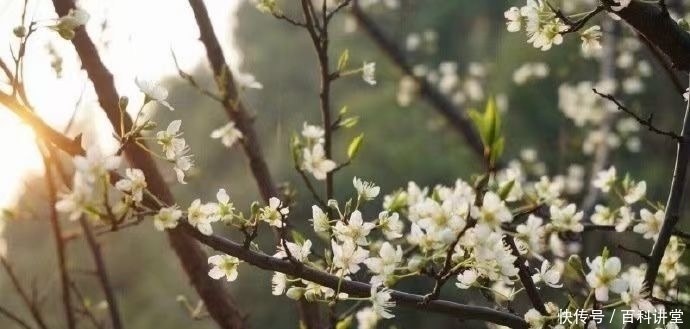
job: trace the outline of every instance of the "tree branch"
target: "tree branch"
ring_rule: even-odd
[[[59,275],[61,284],[62,302],[67,323],[67,328],[72,329],[76,328],[76,323],[73,310],[70,289],[70,278],[66,263],[66,247],[62,235],[62,230],[59,221],[59,215],[55,207],[57,200],[57,191],[53,171],[51,167],[52,158],[48,155],[48,151],[43,147],[41,152],[45,171],[45,179],[48,191],[49,211],[49,219],[54,238],[55,240]],[[40,148],[41,143],[37,143]]]
[[[168,232],[169,240],[193,286],[207,307],[210,315],[221,328],[228,329],[245,328],[245,318],[238,309],[236,304],[222,284],[210,278],[207,274],[207,255],[193,239],[178,230],[172,230]],[[132,120],[129,115],[122,116],[125,122],[121,122],[119,107],[119,98],[114,85],[113,77],[102,62],[96,48],[83,27],[77,29],[72,42],[90,79],[93,83],[99,102],[115,131],[119,132],[121,125],[127,131],[131,130]],[[168,187],[158,169],[153,158],[143,149],[135,143],[129,143],[125,148],[124,153],[132,166],[141,169],[146,176],[149,189],[158,199],[170,205],[175,204],[174,199]],[[52,0],[56,11],[59,16],[65,16],[74,6],[73,0]]]
[[[215,34],[205,5],[202,0],[189,0],[189,4],[193,12],[200,34],[200,39],[206,50],[206,54],[212,70],[216,78],[217,84],[222,96],[223,107],[229,119],[233,120],[238,130],[242,132],[243,136],[240,140],[243,150],[249,161],[249,165],[263,200],[267,203],[271,197],[275,197],[278,193],[262,151],[261,145],[249,114],[239,96],[239,90],[232,73],[225,61],[221,46]],[[318,305],[302,299],[299,305],[300,316],[308,329],[320,328],[320,322]]]
[[[203,243],[216,250],[233,256],[261,269],[279,272],[292,276],[302,278],[326,287],[336,289],[340,286],[340,291],[356,297],[369,297],[371,285],[362,282],[343,280],[339,277],[299,264],[245,248],[240,244],[215,235],[209,236],[204,235],[186,223],[182,223],[180,227],[187,233]],[[408,307],[447,315],[465,320],[480,320],[506,326],[517,329],[525,329],[529,326],[521,317],[508,313],[499,311],[486,307],[460,304],[443,300],[432,300],[425,303],[424,296],[393,290],[390,294],[397,304]]]
[[[446,119],[455,132],[461,135],[467,143],[470,148],[479,159],[484,159],[484,148],[472,123],[454,104],[425,79],[414,75],[412,66],[408,61],[404,54],[403,50],[398,47],[373,20],[364,13],[360,7],[357,0],[354,0],[352,7],[352,13],[359,25],[384,54],[388,56],[393,63],[405,74],[413,78],[418,86],[420,95],[424,97],[434,109]]]
[[[649,256],[648,266],[645,275],[645,282],[650,291],[654,286],[658,273],[661,261],[665,253],[666,248],[674,232],[675,227],[678,222],[681,209],[684,197],[684,188],[687,178],[687,167],[690,160],[690,144],[678,142],[673,177],[671,183],[669,194],[665,210],[664,220],[656,241]],[[686,108],[682,131],[682,138],[685,140],[690,137],[690,103],[687,103]],[[639,323],[635,322],[626,324],[625,329],[635,329]]]

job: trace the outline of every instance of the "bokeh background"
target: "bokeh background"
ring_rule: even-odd
[[[549,173],[564,173],[571,162],[589,168],[593,157],[582,155],[582,144],[587,132],[564,117],[558,106],[558,88],[563,82],[599,81],[601,63],[597,58],[583,59],[575,36],[546,53],[529,46],[523,33],[507,33],[503,13],[508,7],[525,5],[520,1],[402,0],[394,11],[381,4],[366,11],[390,37],[404,49],[410,34],[422,35],[432,30],[437,36],[414,51],[405,52],[410,61],[436,70],[442,62],[456,62],[460,81],[477,80],[483,96],[458,105],[458,112],[482,106],[489,94],[498,96],[505,112],[506,145],[504,159],[516,158],[524,148],[535,148]],[[174,176],[167,172],[179,203],[185,205],[193,199],[212,200],[218,188],[226,188],[237,206],[245,208],[259,196],[240,149],[226,149],[208,134],[227,120],[221,108],[178,77],[169,50],[175,51],[185,72],[194,74],[207,89],[215,88],[187,1],[86,1],[78,3],[93,15],[87,27],[116,78],[119,92],[141,102],[132,78],[140,75],[159,80],[169,89],[175,112],[159,111],[155,118],[162,126],[174,119],[182,119],[186,139],[192,147],[198,169],[186,185],[173,184]],[[420,97],[404,107],[397,101],[401,72],[360,29],[353,29],[347,13],[333,21],[331,58],[348,48],[353,66],[368,60],[377,62],[377,86],[369,86],[356,76],[336,82],[332,107],[348,106],[350,113],[360,116],[360,124],[337,135],[335,147],[337,159],[344,160],[348,141],[362,131],[367,138],[356,162],[336,175],[337,196],[350,196],[353,175],[375,181],[387,193],[414,181],[421,185],[450,184],[458,177],[468,178],[482,167],[457,133]],[[265,88],[245,91],[242,98],[256,117],[256,126],[272,173],[278,182],[289,184],[298,191],[297,207],[290,213],[296,222],[310,218],[310,196],[293,168],[288,147],[290,136],[306,122],[319,123],[318,78],[314,51],[306,32],[257,11],[248,1],[207,0],[214,25],[234,70],[254,74]],[[139,226],[104,235],[100,239],[127,328],[215,328],[210,320],[192,320],[177,300],[181,294],[194,304],[197,300],[163,234],[156,233],[147,221]],[[3,174],[2,189],[8,220],[9,258],[23,281],[45,297],[44,305],[53,329],[62,327],[54,246],[46,216],[46,202],[40,166],[31,150],[31,134],[21,133],[30,142],[20,148],[27,153],[3,152],[2,162],[16,163],[17,170]],[[46,33],[37,36],[29,53],[32,79],[27,82],[40,113],[57,126],[63,126],[76,106],[74,131],[101,132],[101,142],[108,147],[108,131],[70,44]],[[284,297],[270,296],[270,274],[242,264],[239,279],[228,287],[247,313],[252,328],[298,328],[294,302]],[[667,140],[641,130],[639,153],[621,148],[611,151],[611,161],[622,171],[647,181],[651,200],[665,201],[675,147]],[[644,79],[644,89],[640,94],[622,96],[626,103],[641,113],[654,113],[657,125],[676,129],[682,116],[683,101],[649,53],[642,47],[633,60],[650,62],[653,75]],[[91,271],[90,257],[79,239],[69,244],[69,263],[95,310],[102,299]],[[483,326],[398,308],[396,320],[384,324],[402,328],[462,328]],[[23,1],[0,0],[4,44],[11,42],[11,28],[16,25]],[[518,86],[513,79],[514,71],[527,62],[544,62],[550,68],[547,76]],[[24,310],[4,275],[0,275],[0,304],[24,314]],[[650,249],[650,242],[603,234],[586,241],[587,248],[598,251],[602,244],[626,241]],[[36,19],[54,18],[50,1],[28,1]],[[443,296],[472,304],[482,299],[450,288]],[[431,288],[431,282],[402,286],[420,294]],[[483,66],[486,76],[472,78],[471,67]],[[623,26],[614,31],[618,39],[632,35]],[[59,61],[62,73],[57,77],[49,63]],[[16,325],[0,316],[0,328],[12,328]],[[11,118],[5,118],[0,130],[16,125]],[[286,4],[286,12],[294,16],[298,13]],[[67,222],[67,230],[78,228]],[[12,134],[10,144],[18,143]]]

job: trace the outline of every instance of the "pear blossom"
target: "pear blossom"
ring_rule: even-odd
[[[294,259],[300,262],[306,262],[308,257],[311,253],[312,242],[307,239],[301,244],[287,241],[283,241],[287,248],[290,254]],[[279,258],[288,258],[288,254],[285,250],[282,243],[278,247],[278,252],[273,256]]]
[[[655,311],[656,309],[652,303],[647,298],[649,297],[649,293],[646,288],[644,282],[644,275],[630,275],[627,281],[628,285],[628,290],[621,292],[621,299],[631,310],[640,311]],[[641,314],[641,312],[636,312],[636,314]]]
[[[659,210],[653,214],[649,210],[645,209],[640,209],[640,216],[641,222],[633,227],[633,231],[637,233],[642,234],[645,239],[652,239],[656,240],[659,233],[664,220],[665,214],[664,210]]]
[[[372,279],[372,283],[379,282],[384,283],[387,276],[394,274],[398,264],[402,262],[403,252],[399,245],[395,248],[388,242],[384,242],[379,250],[379,256],[365,259],[364,262],[372,273],[377,274]]]
[[[350,240],[345,240],[343,244],[339,244],[334,241],[331,242],[333,253],[333,266],[346,272],[354,274],[360,270],[360,266],[369,255],[368,251],[360,247]]]
[[[269,200],[269,205],[262,208],[260,211],[258,219],[266,222],[270,225],[276,227],[283,227],[283,217],[288,215],[289,211],[289,207],[282,206],[282,202],[276,197],[271,197]]]
[[[368,245],[367,237],[375,226],[375,223],[364,222],[361,212],[358,210],[354,210],[350,216],[349,220],[346,224],[341,221],[335,224],[334,230],[337,239],[341,241],[350,241],[363,246]]]
[[[85,156],[75,156],[73,159],[73,163],[77,171],[82,174],[80,177],[85,178],[88,183],[93,183],[98,179],[103,178],[109,171],[117,169],[120,166],[122,158],[119,156],[114,155],[110,156],[103,154],[98,146],[87,147]]]
[[[386,238],[386,239],[391,240],[403,237],[402,233],[404,226],[403,222],[399,219],[399,215],[395,212],[391,213],[387,211],[383,211],[379,213],[378,220],[378,225]]]
[[[87,23],[90,17],[90,15],[84,10],[79,8],[75,8],[69,10],[67,15],[63,16],[58,19],[58,23],[57,28],[60,28],[72,30]]]
[[[272,287],[272,294],[276,296],[282,295],[285,291],[287,287],[288,281],[288,280],[287,276],[283,273],[279,272],[275,272],[271,279]]]
[[[156,133],[156,141],[162,148],[166,158],[170,160],[176,157],[177,152],[181,151],[186,147],[186,142],[179,137],[183,134],[180,132],[181,124],[181,120],[175,120],[170,122],[165,131],[160,131]]]
[[[370,182],[364,181],[354,176],[353,180],[353,184],[358,193],[358,196],[364,200],[371,200],[377,197],[380,191],[380,187],[376,186],[374,183]]]
[[[539,253],[543,250],[543,245],[546,233],[543,225],[543,219],[537,216],[530,214],[524,224],[519,224],[516,228],[517,235],[515,241],[519,248],[521,244],[525,246],[518,249],[524,249],[535,253]]]
[[[67,40],[73,39],[75,35],[75,29],[86,24],[91,16],[87,12],[78,8],[74,9],[70,9],[67,15],[60,17],[57,21],[56,25],[51,27],[53,29],[58,32],[60,36]],[[21,31],[20,29],[15,31]]]
[[[616,181],[616,168],[612,166],[608,169],[597,173],[596,179],[592,182],[593,186],[599,189],[604,193],[608,193],[613,185]]]
[[[367,307],[360,310],[356,313],[356,317],[358,324],[357,329],[375,329],[377,324],[379,321],[380,317],[372,307]]]
[[[216,194],[216,198],[218,203],[214,205],[214,211],[213,215],[219,220],[223,222],[227,223],[231,222],[234,217],[235,213],[235,209],[234,204],[230,202],[230,198],[225,189],[221,188]]]
[[[632,204],[635,203],[644,197],[646,193],[646,181],[642,181],[637,183],[632,183],[627,186],[624,197],[624,201],[628,204]]]
[[[376,76],[375,78],[376,63],[374,62],[369,63],[365,62],[364,63],[361,70],[362,70],[362,77],[365,82],[371,85],[376,85]]]
[[[228,148],[232,147],[239,139],[243,138],[242,132],[235,127],[235,121],[231,121],[223,126],[215,130],[211,133],[210,137],[214,139],[220,139],[223,145]]]
[[[523,18],[520,13],[520,9],[516,7],[512,7],[503,13],[506,20],[507,30],[510,32],[516,32],[520,31],[523,23]]]
[[[329,220],[327,214],[319,207],[313,204],[312,209],[312,217],[311,221],[315,232],[328,232],[330,228]]]
[[[615,218],[615,213],[611,211],[611,209],[605,206],[601,205],[595,205],[595,213],[591,217],[591,223],[598,225],[613,225],[615,221],[616,217]]]
[[[226,255],[215,255],[208,258],[208,263],[213,265],[208,274],[212,278],[216,280],[226,277],[228,282],[235,281],[238,276],[238,267],[241,262],[237,257]]]
[[[237,75],[236,74],[236,78],[237,82],[241,88],[256,89],[263,89],[263,85],[261,83],[257,81],[255,76],[251,74],[241,73]]]
[[[154,101],[173,111],[174,109],[167,100],[168,96],[168,90],[165,88],[151,81],[146,80],[138,78],[136,78],[135,83],[141,92],[145,94],[145,98],[144,103],[146,104],[150,102],[150,101]]]
[[[213,215],[215,209],[213,205],[205,204],[201,203],[200,199],[195,199],[188,208],[187,213],[187,217],[188,223],[199,230],[202,234],[207,235],[212,235],[213,231],[211,223],[219,219],[219,218]]]
[[[581,221],[583,217],[583,211],[577,212],[575,204],[570,204],[564,207],[553,205],[549,208],[552,220],[551,224],[560,231],[583,232],[584,227]]]
[[[461,289],[467,289],[471,287],[477,280],[479,276],[479,273],[474,269],[467,269],[458,275],[457,278],[458,282],[456,284],[457,287]]]
[[[611,6],[611,9],[616,12],[620,11],[627,7],[631,2],[633,0],[614,0],[615,4],[616,3],[618,4],[616,5]]]
[[[621,293],[627,289],[627,282],[617,277],[621,270],[621,260],[617,257],[609,257],[605,259],[601,256],[598,256],[592,261],[587,257],[587,263],[591,271],[586,276],[586,280],[589,285],[595,292],[596,301],[604,302],[609,300],[609,291],[613,291],[615,293]]]
[[[134,201],[139,202],[143,201],[143,192],[147,186],[143,172],[139,169],[133,168],[127,168],[125,172],[125,177],[118,181],[115,185],[116,189],[126,193],[129,193]]]
[[[303,161],[302,165],[303,169],[308,172],[312,173],[317,180],[322,180],[326,179],[328,173],[336,168],[336,163],[333,161],[325,157],[325,152],[322,144],[314,144],[313,148],[304,148],[303,153]]]
[[[323,139],[325,134],[324,129],[318,126],[314,125],[310,125],[305,122],[303,124],[303,128],[301,133],[303,137],[307,138],[309,140],[314,141],[318,143],[321,143]]]
[[[372,303],[372,307],[375,312],[382,318],[386,319],[390,319],[394,317],[394,316],[389,309],[395,306],[395,302],[391,300],[391,294],[389,289],[378,290],[379,285],[372,285],[370,291],[370,300]]]
[[[513,217],[510,211],[498,195],[493,192],[488,192],[484,195],[481,208],[472,208],[472,217],[491,227],[495,228],[500,227],[501,223],[512,222]]]
[[[582,43],[582,52],[586,55],[591,55],[602,48],[600,41],[602,34],[600,25],[594,25],[583,31],[580,36]]]
[[[68,213],[68,216],[71,221],[77,221],[83,214],[88,213],[89,207],[91,207],[91,191],[87,189],[75,187],[70,193],[62,194],[59,200],[55,204],[55,209],[61,213]]]
[[[561,271],[550,263],[548,260],[544,260],[540,268],[537,273],[532,276],[534,283],[543,282],[548,286],[554,288],[560,288],[564,285],[559,283],[561,276]]]
[[[182,211],[173,206],[174,207],[165,207],[161,208],[157,214],[153,218],[155,228],[159,231],[163,231],[167,229],[175,228],[178,224],[179,220],[182,216]]]
[[[617,218],[617,222],[614,229],[618,232],[622,232],[626,231],[631,224],[635,219],[635,213],[628,207],[621,207],[619,210],[619,217]]]

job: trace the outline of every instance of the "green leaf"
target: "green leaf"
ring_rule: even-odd
[[[347,155],[349,159],[353,159],[358,153],[360,149],[363,142],[364,135],[363,133],[353,138],[353,139],[350,143],[347,150]]]
[[[339,111],[339,115],[345,115],[348,111],[348,106],[346,105],[342,107]]]
[[[515,184],[515,180],[513,179],[504,186],[499,190],[499,197],[503,200],[505,200],[513,188]]]
[[[349,61],[349,50],[347,49],[345,49],[341,54],[338,60],[337,69],[338,71],[342,71],[345,70]]]
[[[358,122],[359,121],[359,117],[357,116],[352,116],[354,117],[350,117],[346,118],[339,123],[338,127],[350,128],[354,127]]]
[[[492,166],[495,164],[502,154],[504,149],[505,139],[501,136],[499,139],[495,141],[490,150],[490,163]]]

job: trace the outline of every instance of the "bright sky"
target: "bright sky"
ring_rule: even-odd
[[[115,82],[120,94],[130,96],[130,108],[143,101],[134,82],[135,76],[155,81],[178,76],[169,50],[174,50],[183,69],[191,73],[198,64],[206,65],[204,48],[198,40],[198,30],[190,7],[186,0],[121,0],[114,1],[81,0],[77,5],[90,13],[91,17],[87,25],[89,33],[99,46],[107,44],[107,48],[101,48],[101,56],[115,76]],[[95,120],[94,131],[84,132],[85,136],[98,139],[107,146],[111,128],[97,106],[97,100],[77,59],[71,43],[60,38],[52,31],[45,29],[33,34],[29,42],[24,75],[30,100],[40,115],[57,129],[62,130],[77,108],[77,118]],[[22,178],[31,172],[42,172],[41,159],[34,146],[33,133],[4,108],[0,108],[0,150],[3,159],[0,163],[0,208],[11,206],[15,201],[22,188]],[[233,69],[239,67],[240,61],[239,53],[233,48],[233,36],[230,32],[234,25],[234,14],[242,0],[206,0],[206,4],[217,35],[224,47],[225,54]],[[0,0],[0,45],[17,44],[11,30],[20,23],[20,15],[24,0]],[[47,21],[56,18],[51,0],[29,0],[28,17],[33,17],[34,21]],[[53,59],[48,50],[48,45],[52,46],[63,59],[63,75],[58,79],[50,65]],[[0,55],[6,63],[12,63],[9,49],[3,45]],[[105,31],[101,28],[107,16],[107,27]]]

